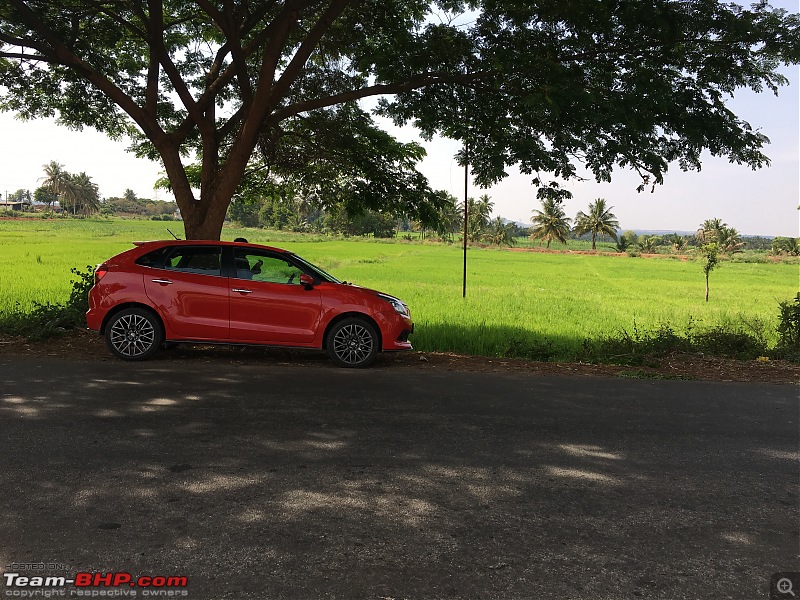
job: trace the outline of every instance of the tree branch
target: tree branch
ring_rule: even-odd
[[[117,13],[109,9],[101,3],[96,0],[88,0],[90,5],[92,5],[99,12],[107,15],[133,33],[142,38],[146,38],[146,33],[141,29]]]
[[[290,28],[284,35],[278,35],[284,20],[290,16],[290,9],[298,10],[314,2],[316,0],[291,0],[285,5],[281,14],[273,20],[248,43],[243,47],[243,54],[246,59],[257,51],[267,40],[277,47],[275,51],[279,57],[280,48],[291,30]],[[205,111],[210,103],[214,102],[217,94],[231,81],[236,74],[236,67],[230,64],[222,72],[211,81],[206,90],[197,101],[200,110]],[[188,115],[184,120],[171,134],[172,139],[177,143],[182,143],[190,133],[193,126],[191,115]],[[217,55],[217,73],[221,67],[224,56],[230,51],[226,43],[219,51]],[[251,19],[250,27],[254,27],[259,21]],[[213,66],[210,74],[215,72]],[[279,59],[275,58],[275,65]],[[273,78],[270,77],[270,85]]]
[[[339,17],[351,0],[334,0],[329,6],[305,38],[281,76],[272,88],[271,95],[278,98],[282,97],[299,75],[311,54],[335,20]]]
[[[464,74],[430,73],[421,74],[410,78],[407,81],[387,84],[379,84],[322,98],[300,102],[275,111],[272,116],[276,122],[297,114],[367,97],[386,94],[391,95],[438,84],[460,84],[467,85],[488,77],[492,74],[488,71]]]
[[[44,62],[52,64],[64,64],[60,62],[43,55],[39,55],[19,53],[0,52],[0,57],[5,58],[9,58],[25,60],[33,60],[39,62]]]
[[[209,122],[205,117],[204,111],[199,107],[175,65],[172,61],[164,44],[163,35],[157,37],[150,31],[150,42],[151,52],[155,52],[159,62],[163,68],[188,113],[188,117],[196,124],[201,132],[208,132],[214,128],[214,124]],[[159,25],[163,28],[163,22]]]
[[[46,47],[35,40],[18,38],[0,32],[0,41],[16,46],[33,48],[43,53],[46,53]]]
[[[22,0],[10,0],[29,27],[38,33],[49,46],[45,53],[51,62],[65,65],[73,68],[105,94],[133,119],[151,139],[158,139],[163,137],[163,132],[156,120],[149,117],[146,113],[133,99],[90,64],[79,57],[59,39],[53,31],[41,21],[35,12]]]
[[[149,62],[147,80],[146,99],[145,110],[156,119],[157,111],[159,84],[159,78],[160,66],[155,53],[151,51],[149,54]],[[163,35],[163,3],[159,0],[149,0],[149,5],[150,19],[147,26],[153,36],[161,38]]]

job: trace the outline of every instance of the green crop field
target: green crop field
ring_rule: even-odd
[[[251,241],[288,248],[345,280],[396,295],[409,304],[418,329],[412,339],[416,349],[494,355],[514,354],[517,347],[546,343],[574,352],[586,340],[637,328],[646,329],[668,324],[681,333],[690,323],[699,328],[718,325],[755,326],[762,322],[770,343],[775,341],[779,302],[791,299],[798,291],[798,264],[723,262],[711,275],[711,302],[704,302],[704,278],[700,262],[664,258],[654,259],[582,254],[558,254],[502,249],[469,249],[467,299],[461,297],[462,256],[460,247],[400,240],[342,239],[225,227],[223,240],[243,235]],[[168,238],[167,227],[182,236],[181,223],[127,220],[64,220],[0,221],[0,311],[30,308],[34,302],[61,302],[70,292],[71,267],[86,267],[131,247],[132,240]]]

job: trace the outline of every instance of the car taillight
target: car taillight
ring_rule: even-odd
[[[95,285],[99,283],[101,279],[105,276],[108,271],[108,265],[102,264],[97,266],[94,273],[95,279]]]

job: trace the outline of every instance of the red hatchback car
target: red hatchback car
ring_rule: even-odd
[[[402,301],[389,295],[342,282],[291,252],[275,248],[239,242],[188,241],[156,241],[135,243],[136,247],[113,257],[98,266],[95,272],[95,283],[89,294],[88,328],[103,334],[112,353],[125,360],[143,360],[149,358],[167,342],[188,342],[262,345],[325,349],[334,362],[345,367],[363,367],[369,365],[379,351],[409,350],[413,347],[408,341],[413,325],[408,308]]]

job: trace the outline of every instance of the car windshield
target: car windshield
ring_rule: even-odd
[[[322,280],[334,283],[338,283],[341,284],[342,282],[336,278],[325,271],[300,257],[295,254],[289,254],[292,258],[306,267],[322,279]]]

